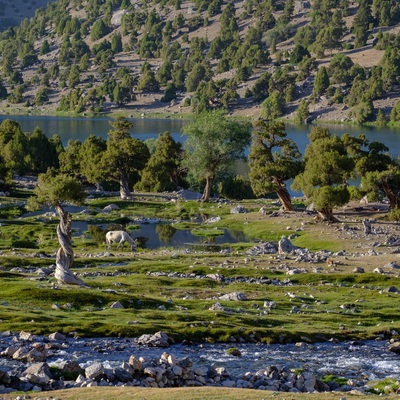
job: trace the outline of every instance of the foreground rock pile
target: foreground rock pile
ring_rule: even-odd
[[[348,380],[346,384],[339,385],[335,380],[325,383],[313,374],[306,371],[295,371],[285,366],[271,365],[254,372],[247,372],[238,376],[231,375],[225,367],[217,368],[211,365],[201,368],[194,366],[190,358],[184,357],[179,359],[165,351],[158,359],[147,359],[132,355],[118,367],[110,367],[98,361],[88,364],[85,369],[75,361],[65,361],[56,368],[49,365],[46,361],[47,356],[55,349],[63,348],[66,337],[57,333],[50,335],[46,338],[39,338],[23,331],[18,335],[8,332],[0,335],[12,335],[14,345],[9,346],[0,353],[0,357],[5,357],[26,363],[24,367],[6,371],[0,368],[0,394],[4,394],[19,391],[47,391],[80,387],[105,386],[134,386],[158,388],[192,386],[215,386],[291,392],[312,392],[365,390],[367,382],[363,380]],[[148,346],[161,347],[167,347],[174,341],[161,331],[153,335],[144,335],[137,340]],[[400,342],[394,342],[392,351],[397,353]],[[239,350],[236,355],[240,356]]]

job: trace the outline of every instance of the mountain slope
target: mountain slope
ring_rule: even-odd
[[[195,1],[165,0],[151,2],[127,0],[59,0],[36,12],[30,23],[26,19],[19,28],[5,31],[0,38],[3,91],[0,107],[4,112],[75,113],[102,113],[118,110],[130,115],[150,112],[183,113],[219,107],[235,114],[267,118],[283,117],[293,119],[351,121],[362,123],[388,119],[399,98],[398,81],[400,65],[398,30],[399,3],[393,0],[364,0],[357,4],[344,0],[284,1],[266,0],[262,1],[244,0],[229,2],[218,0],[199,0]],[[316,88],[315,79],[321,69],[326,69],[329,82]],[[389,3],[394,6],[388,10],[383,6]],[[306,112],[300,115],[299,103]],[[392,53],[383,59],[389,48]]]

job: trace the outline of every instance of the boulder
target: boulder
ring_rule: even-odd
[[[123,309],[124,307],[119,301],[115,301],[117,302],[112,303],[110,307],[110,308],[115,309]]]
[[[233,214],[245,213],[248,211],[245,209],[246,208],[240,205],[238,205],[236,206],[232,208],[231,207],[230,213]]]
[[[23,376],[25,376],[31,383],[40,385],[44,385],[48,383],[52,377],[49,366],[47,363],[35,363],[31,365],[23,372]]]
[[[395,342],[390,344],[388,350],[397,354],[400,354],[400,342]]]
[[[247,300],[247,298],[245,294],[240,292],[233,292],[220,296],[219,298],[220,300],[233,301],[243,301]]]
[[[111,204],[107,205],[107,206],[103,208],[103,212],[107,212],[106,213],[110,212],[114,210],[119,210],[119,207],[115,204]]]
[[[383,292],[390,293],[400,293],[399,289],[398,289],[395,287],[393,286],[391,286],[383,290]]]
[[[268,242],[266,243],[259,244],[255,246],[254,246],[248,250],[247,250],[246,254],[254,256],[255,255],[272,254],[276,254],[278,251],[278,247],[276,243],[272,242]]]
[[[278,243],[278,252],[279,254],[288,253],[292,252],[294,250],[294,246],[293,245],[289,239],[285,237],[282,237],[280,241]]]
[[[97,362],[93,364],[92,364],[86,368],[85,369],[85,375],[87,379],[95,379],[102,375],[103,375],[105,369],[102,363]]]
[[[129,362],[128,360],[130,366],[136,371],[141,371],[143,370],[143,366],[141,361],[134,355],[132,355],[131,357],[130,355]]]
[[[64,341],[66,340],[66,336],[58,332],[54,332],[56,333],[53,333],[48,336],[49,340],[60,341]]]
[[[145,346],[154,347],[168,347],[171,345],[170,344],[174,343],[174,340],[168,336],[168,335],[161,331],[160,331],[156,333],[152,335],[153,334],[145,334],[139,337],[138,340],[138,344],[147,345]]]

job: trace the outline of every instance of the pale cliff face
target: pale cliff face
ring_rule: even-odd
[[[35,13],[36,9],[41,8],[45,8],[47,4],[56,1],[54,0],[16,0],[12,1],[4,0],[0,0],[0,31],[4,30],[11,26],[19,25],[21,21],[25,18],[31,18]]]

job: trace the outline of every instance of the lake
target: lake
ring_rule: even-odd
[[[113,119],[107,118],[81,118],[38,116],[6,116],[0,116],[0,122],[6,119],[11,119],[17,121],[20,125],[23,131],[27,131],[32,132],[36,127],[40,127],[49,138],[55,134],[59,134],[65,147],[70,139],[74,140],[78,139],[83,142],[90,133],[106,139],[108,131],[112,128],[109,122]],[[157,137],[161,133],[168,131],[170,132],[175,141],[184,142],[185,138],[181,133],[182,128],[188,123],[188,120],[178,119],[161,118],[157,119],[153,118],[129,118],[133,125],[131,132],[134,137],[144,140]],[[400,129],[379,128],[337,125],[324,125],[334,134],[340,135],[344,133],[348,133],[355,136],[362,133],[371,141],[375,140],[384,143],[389,147],[391,155],[395,157],[400,156]],[[310,125],[300,126],[287,124],[286,129],[289,137],[297,143],[299,149],[303,154],[308,142],[308,134],[313,126]]]

